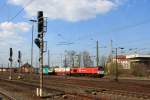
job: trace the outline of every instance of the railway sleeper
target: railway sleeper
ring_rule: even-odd
[[[149,98],[150,98],[149,96],[147,96],[143,95],[145,96],[135,93],[122,92],[120,91],[121,92],[117,91],[118,92],[114,91],[103,91],[105,92],[100,92],[102,96],[103,95],[107,95],[114,96],[114,95],[123,97],[128,98],[137,98],[135,99],[143,98],[145,100],[150,100]]]

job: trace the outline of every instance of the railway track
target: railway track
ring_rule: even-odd
[[[95,98],[93,96],[85,95],[86,94],[81,94],[70,92],[65,91],[56,89],[55,88],[51,88],[47,86],[44,86],[44,91],[45,89],[48,93],[49,91],[55,93],[53,94],[49,94],[49,93],[46,95],[42,97],[45,98],[54,98],[56,96],[57,97],[58,96],[62,96],[63,97],[64,95],[64,99],[67,95],[68,96],[75,98],[77,98],[72,100],[81,100],[79,99],[84,100],[92,100]],[[32,87],[33,88],[34,86],[35,89],[40,86],[39,85],[38,83],[32,83],[16,80],[12,80],[4,79],[0,78],[0,81],[4,81],[10,83],[11,84],[20,85],[24,87],[27,86],[28,87]],[[8,99],[11,100],[17,100],[15,99]]]
[[[45,84],[44,88],[48,90],[58,92],[58,94],[51,95],[51,96],[66,95],[76,96],[83,97],[90,99],[92,99],[94,95],[95,98],[98,94],[101,99],[101,95],[104,95],[106,94],[111,95],[115,95],[123,97],[133,97],[138,99],[149,100],[150,100],[150,94],[147,92],[142,92],[144,93],[137,91],[139,92],[133,91],[132,90],[132,89],[128,91],[127,89],[125,90],[124,90],[120,88],[114,88],[116,89],[110,88],[101,88],[102,84],[101,86],[95,84],[100,84],[97,82],[101,82],[101,80],[93,79],[83,79],[83,80],[79,78],[66,78],[60,77],[62,78],[56,77],[51,77],[47,76],[43,79],[45,80],[44,83]],[[35,88],[39,87],[39,82],[38,77],[35,76],[34,75],[32,80],[28,80],[27,76],[25,79],[27,80],[12,80],[10,81],[15,83],[13,84],[22,84],[30,86]],[[62,87],[67,88],[69,87],[74,88],[79,87],[83,89],[85,93],[84,94],[75,92],[73,93],[70,92],[59,88]],[[143,84],[139,84],[139,82],[135,82],[135,85],[141,86],[141,91],[142,89]],[[149,87],[149,82],[146,86],[145,84],[144,87]],[[104,82],[109,82],[106,80],[104,80]],[[132,83],[131,80],[130,83]],[[9,81],[11,80],[6,80]],[[129,88],[131,87],[126,87]],[[0,80],[2,80],[1,78]],[[108,85],[107,83],[106,85]]]
[[[100,94],[98,93],[102,94],[106,94],[115,95],[122,96],[123,98],[123,96],[127,97],[131,97],[144,100],[150,100],[150,94],[141,93],[131,92],[119,90],[115,90],[103,89],[105,88],[101,89],[103,88],[99,88],[95,90],[87,90],[86,92],[90,94]]]
[[[150,100],[150,94],[141,93],[133,92],[126,91],[120,90],[115,90],[104,88],[99,88],[87,86],[79,85],[75,85],[70,82],[71,83],[66,83],[64,82],[58,83],[58,80],[54,82],[54,81],[53,79],[53,83],[56,83],[52,85],[56,85],[57,87],[57,85],[67,87],[65,88],[70,87],[79,87],[83,89],[85,89],[85,94],[75,93],[67,92],[58,88],[48,87],[53,84],[45,83],[46,86],[44,86],[45,89],[50,91],[54,91],[56,93],[55,95],[51,95],[51,96],[66,95],[74,96],[82,98],[86,98],[88,100],[93,100],[95,97],[95,95],[100,95],[99,98],[101,98],[101,95],[105,94],[112,95],[124,96],[129,97],[138,98],[136,99]],[[28,86],[35,87],[35,88],[39,86],[38,81],[34,80],[26,82],[18,80],[11,80],[11,83],[18,84],[18,85],[21,84],[25,86],[27,85]],[[0,79],[1,80],[7,81],[10,82],[10,80],[2,79]]]
[[[0,92],[0,100],[17,100],[17,99],[11,96],[5,92],[1,91]]]
[[[68,83],[67,81],[67,83],[65,82],[57,83],[59,81],[53,81],[53,83],[56,83],[60,85],[66,86],[64,85],[69,86],[73,86],[71,87],[76,86],[78,86],[82,88],[86,88],[90,90],[86,90],[87,93],[94,94],[102,93],[102,94],[106,93],[107,94],[113,94],[123,96],[133,97],[137,98],[150,100],[150,93],[144,93],[134,92],[122,90],[121,89],[119,90],[120,89],[115,89],[101,88],[94,86],[96,87],[92,86],[87,86],[79,84],[74,85],[72,81]],[[34,82],[36,82],[35,80]],[[96,80],[95,81],[96,83]]]
[[[81,85],[82,84],[78,84],[74,85],[72,81],[71,82],[67,83],[69,82],[66,83],[66,82],[57,83],[57,84],[65,86],[65,85],[68,86],[73,86],[71,87],[75,86],[73,87],[78,86],[82,88],[86,88],[90,90],[86,90],[89,92],[87,93],[94,94],[100,94],[98,93],[105,94],[112,94],[121,96],[125,96],[138,98],[143,99],[150,99],[150,94],[148,93],[144,93],[134,92],[122,90],[117,89],[113,89],[103,88],[98,87],[94,86],[96,87],[92,86],[87,86],[83,84]],[[53,81],[53,83],[59,82],[57,81]]]

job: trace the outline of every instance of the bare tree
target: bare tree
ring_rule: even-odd
[[[64,66],[67,67],[65,66],[74,67],[76,66],[81,67],[79,66],[89,67],[93,66],[94,62],[91,58],[90,53],[86,51],[82,52],[83,53],[78,53],[72,50],[70,51],[66,51],[65,59],[63,61]]]
[[[89,67],[93,66],[93,62],[94,63],[92,59],[91,58],[90,53],[86,51],[85,50],[82,54],[83,58],[83,61],[84,67]]]
[[[80,67],[81,66],[82,58],[81,60],[82,54],[83,53],[80,53],[76,55],[77,59],[75,63],[76,66]]]
[[[100,65],[104,67],[105,67],[107,59],[105,56],[102,56],[100,59]]]
[[[74,67],[74,62],[75,64],[74,59],[75,54],[76,56],[76,52],[73,50],[69,51],[66,51],[66,53],[64,61],[63,60],[64,66]]]

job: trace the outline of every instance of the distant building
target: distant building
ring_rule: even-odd
[[[26,63],[20,67],[19,70],[20,72],[24,73],[28,73],[32,72],[33,73],[34,72],[34,68],[28,63]]]
[[[117,58],[117,63],[122,65],[123,69],[130,69],[132,65],[137,64],[142,64],[146,66],[149,66],[150,68],[150,55],[143,55],[135,54],[133,55],[118,55]],[[116,60],[116,57],[114,57],[113,60],[114,64]]]
[[[119,55],[118,54],[117,59],[116,59],[115,55],[112,60],[113,62],[113,64],[110,60],[106,65],[107,65],[107,72],[105,73],[109,73],[107,74],[111,73],[111,71],[114,67],[115,69],[116,63],[117,60],[118,68],[122,69],[122,72],[126,72],[126,73],[130,74],[130,72],[132,72],[136,71],[136,73],[139,73],[141,70],[141,73],[143,73],[142,72],[146,74],[144,75],[149,75],[148,74],[150,75],[150,55],[143,55],[135,54],[133,55]],[[141,74],[142,75],[143,75],[145,74]]]
[[[129,61],[130,66],[134,64],[142,64],[150,68],[150,55],[143,55],[136,54],[132,55],[127,55],[126,57]]]
[[[132,55],[118,55],[117,58],[117,63],[122,65],[123,69],[130,69],[133,64],[142,64],[146,66],[149,66],[150,68],[150,55],[143,55],[136,54]],[[116,57],[114,57],[113,60],[114,63],[116,61]]]
[[[122,68],[125,69],[130,69],[129,61],[126,57],[126,55],[118,55],[117,58],[117,64],[123,65],[122,66]],[[116,57],[114,57],[113,60],[114,64],[116,60]]]

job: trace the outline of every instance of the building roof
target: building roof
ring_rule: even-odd
[[[32,67],[29,63],[25,63],[25,64],[20,67]]]
[[[126,56],[124,55],[117,55],[117,59],[126,59]],[[112,57],[115,59],[116,59],[116,56]]]
[[[126,59],[126,56],[124,55],[119,55],[118,54],[117,59]]]
[[[136,54],[132,55],[127,55],[126,58],[150,58],[150,55],[145,55]]]

